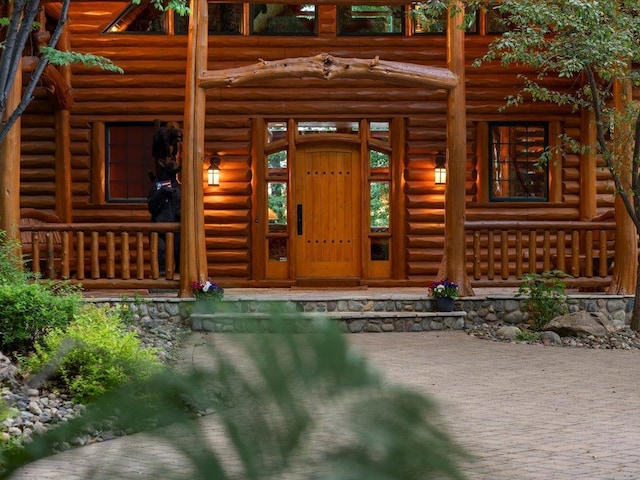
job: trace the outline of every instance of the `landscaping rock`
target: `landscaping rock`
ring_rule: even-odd
[[[562,345],[562,338],[556,332],[550,331],[545,331],[541,333],[540,339],[542,343],[546,346],[551,345]]]
[[[521,329],[515,326],[501,326],[496,332],[496,337],[511,340],[515,340],[518,335],[522,332]]]
[[[577,336],[582,334],[591,335],[602,337],[614,332],[616,329],[606,316],[606,315],[600,312],[592,312],[578,311],[578,312],[566,314],[555,318],[543,328],[547,331],[552,331],[562,336]]]

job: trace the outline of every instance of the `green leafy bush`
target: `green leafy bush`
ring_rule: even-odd
[[[20,246],[18,242],[7,240],[5,231],[0,231],[0,313],[0,351],[13,358],[31,353],[36,341],[52,328],[66,326],[70,321],[82,302],[79,287],[75,287],[66,282],[52,282],[34,278],[32,273],[25,270],[23,263],[19,256]]]
[[[32,273],[27,271],[23,267],[23,261],[17,256],[21,251],[19,242],[13,241],[9,241],[6,237],[6,232],[0,229],[0,284],[23,284],[28,282],[32,277]]]
[[[90,304],[81,309],[67,328],[57,328],[49,332],[35,345],[35,353],[22,363],[29,375],[37,374],[43,376],[52,387],[62,389],[69,392],[75,401],[86,403],[95,399],[99,396],[129,382],[143,381],[162,371],[163,367],[154,349],[143,349],[136,333],[126,329],[117,312],[113,309]]]
[[[535,332],[528,330],[524,330],[517,334],[515,338],[516,342],[530,342],[537,341],[540,339],[541,333],[539,332]]]
[[[15,357],[27,355],[33,352],[34,344],[53,328],[62,328],[69,324],[75,313],[79,309],[83,299],[77,289],[69,285],[35,280],[35,283],[6,283],[0,284],[0,351],[9,356]]]
[[[524,310],[529,312],[529,323],[534,330],[540,330],[556,316],[564,314],[568,311],[566,304],[566,285],[561,278],[567,275],[563,272],[554,270],[537,274],[528,274],[523,277],[523,283],[519,286],[518,294],[525,297],[522,302]]]

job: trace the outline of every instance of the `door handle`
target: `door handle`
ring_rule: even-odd
[[[296,210],[297,212],[297,234],[302,236],[303,232],[303,208],[302,204],[297,204]]]

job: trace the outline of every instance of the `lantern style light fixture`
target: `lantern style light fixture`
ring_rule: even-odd
[[[220,186],[220,164],[221,160],[218,154],[215,153],[209,157],[210,164],[207,170],[208,178],[208,186]]]
[[[442,152],[438,152],[435,158],[435,179],[434,183],[437,185],[446,185],[446,177],[447,173],[446,164],[446,155]]]

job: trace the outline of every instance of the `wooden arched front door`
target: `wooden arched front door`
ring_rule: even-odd
[[[295,230],[294,239],[296,255],[295,262],[297,280],[314,279],[360,279],[362,270],[361,259],[362,231],[361,222],[362,198],[360,145],[331,143],[301,144],[296,150],[293,170],[295,185],[294,201],[295,207]]]

